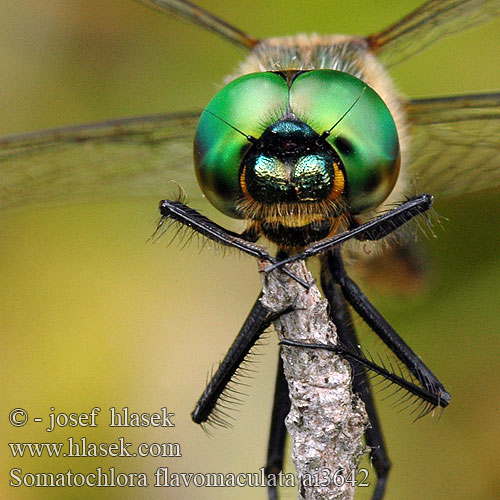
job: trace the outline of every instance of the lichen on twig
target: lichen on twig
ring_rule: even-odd
[[[348,500],[354,498],[356,468],[363,454],[367,451],[362,439],[368,421],[363,403],[351,390],[351,369],[347,361],[330,351],[286,346],[282,346],[282,354],[285,376],[288,382],[291,404],[291,409],[286,421],[287,428],[292,437],[293,443],[292,459],[295,465],[299,489],[299,499],[316,500]],[[293,305],[294,310],[279,317],[274,324],[280,340],[284,338],[317,344],[324,343],[336,344],[337,340],[336,330],[328,315],[328,305],[315,284],[308,289],[289,276],[279,271],[273,271],[267,275],[263,273],[263,305],[271,311],[280,312]],[[312,277],[303,260],[288,266],[292,274],[307,282],[312,282]]]

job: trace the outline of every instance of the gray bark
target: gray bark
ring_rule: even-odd
[[[349,363],[334,353],[322,350],[283,346],[282,353],[285,374],[290,391],[291,409],[286,421],[287,428],[293,439],[292,458],[295,464],[298,481],[299,499],[316,500],[353,500],[355,488],[351,480],[356,477],[356,468],[362,456],[366,451],[362,438],[368,421],[363,404],[359,398],[351,392],[351,371]],[[266,276],[263,272],[263,291],[262,304],[272,311],[279,312],[293,304],[296,310],[280,317],[274,325],[280,339],[285,338],[312,343],[337,343],[335,327],[328,317],[328,304],[315,285],[308,290],[281,271],[273,271]],[[302,261],[287,266],[291,272],[307,282],[312,282],[312,276]],[[315,480],[321,484],[313,484]]]

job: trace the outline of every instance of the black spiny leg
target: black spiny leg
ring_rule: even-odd
[[[218,401],[241,364],[264,330],[268,328],[272,322],[281,315],[291,311],[294,307],[278,313],[271,313],[261,305],[260,294],[241,329],[220,365],[196,405],[192,415],[193,422],[201,424],[210,421],[223,425],[227,424],[224,417],[229,417],[222,410],[214,411]],[[278,259],[271,256],[261,247],[253,243],[261,236],[252,228],[240,234],[227,230],[188,206],[178,201],[162,200],[159,205],[162,218],[156,232],[161,230],[162,226],[170,221],[177,222],[210,239],[225,246],[235,248],[256,258],[273,263]],[[282,383],[278,382],[277,396],[280,400],[277,404],[277,408],[283,408],[288,402],[288,389],[283,375]],[[280,439],[284,441],[283,437],[270,445],[277,455],[283,455],[283,451],[279,451],[283,446],[279,444]],[[281,426],[276,427],[278,434],[282,433],[286,436],[284,413]],[[309,285],[293,275],[287,269],[282,270],[307,288]],[[284,258],[285,254],[281,251],[277,258]],[[283,398],[283,385],[284,381],[286,393]],[[226,398],[231,400],[231,395],[227,394]]]
[[[350,360],[353,376],[352,385],[354,391],[364,403],[370,424],[365,433],[366,444],[370,447],[370,456],[377,475],[377,480],[372,500],[381,500],[384,494],[390,466],[390,461],[387,454],[383,436],[365,366]],[[345,347],[361,356],[356,332],[352,322],[351,314],[340,289],[338,285],[333,282],[326,258],[322,263],[321,280],[323,291],[330,305],[330,316],[336,328],[339,340]]]
[[[345,270],[339,248],[335,250],[327,254],[325,258],[334,280],[340,287],[343,295],[346,300],[367,324],[380,338],[421,384],[426,400],[431,403],[429,409],[437,405],[446,407],[452,397],[444,388],[440,381],[388,323],[348,275]]]
[[[260,294],[243,325],[213,377],[210,381],[196,405],[191,417],[195,423],[201,424],[208,421],[213,421],[215,424],[228,425],[224,418],[229,416],[220,410],[220,409],[214,413],[218,400],[232,378],[251,349],[255,344],[266,328],[268,328],[275,317],[261,304],[260,299],[263,294]]]
[[[216,407],[219,399],[226,389],[229,383],[252,348],[265,330],[277,319],[282,315],[293,311],[293,306],[277,313],[272,313],[261,304],[262,292],[258,297],[246,320],[211,380],[198,401],[192,414],[192,418],[195,423],[202,424],[208,421],[221,425],[227,425],[225,418],[230,416]],[[233,396],[229,388],[221,399],[228,399],[230,405],[231,399],[238,400],[237,395]]]
[[[275,476],[279,474],[283,467],[286,440],[287,432],[285,424],[285,419],[290,410],[290,404],[288,385],[284,375],[282,358],[280,352],[275,385],[274,400],[272,414],[267,457],[267,463],[265,469],[266,477]],[[277,486],[268,486],[268,500],[278,500]]]
[[[275,259],[268,254],[265,249],[253,243],[258,239],[259,235],[249,231],[239,234],[228,230],[217,224],[190,207],[178,201],[162,200],[159,206],[160,212],[163,217],[158,227],[157,232],[165,222],[172,221],[176,221],[202,235],[222,245],[235,248],[260,260],[275,262]]]
[[[162,218],[156,230],[155,234],[159,232],[164,224],[170,221],[177,222],[187,227],[213,241],[219,244],[236,249],[260,260],[276,263],[276,259],[270,255],[265,249],[255,244],[260,235],[255,231],[250,229],[240,234],[228,230],[224,228],[188,206],[178,201],[162,200],[159,206]],[[303,286],[308,289],[311,285],[301,280],[288,271],[285,267],[283,271]]]
[[[423,194],[412,198],[387,212],[369,221],[329,238],[324,239],[311,244],[303,251],[273,264],[267,267],[264,271],[269,272],[277,268],[281,268],[288,263],[327,253],[350,239],[368,240],[372,241],[381,239],[388,235],[402,226],[415,217],[420,215],[431,208],[433,201],[433,197],[428,194]]]
[[[382,238],[431,207],[433,200],[432,196],[425,194],[412,198],[384,214],[372,220],[330,238],[313,243],[303,251],[268,267],[266,273],[287,263],[317,255],[323,255],[334,282],[338,284],[345,299],[406,367],[418,383],[397,376],[363,357],[340,346],[305,344],[285,339],[282,344],[313,348],[323,348],[340,353],[349,359],[354,360],[403,387],[429,404],[421,413],[424,414],[435,406],[448,406],[451,397],[437,378],[388,323],[367,298],[345,271],[340,252],[340,245],[351,238],[363,240],[377,240]]]
[[[349,277],[345,271],[339,249],[335,249],[324,257],[325,262],[334,283],[338,284],[344,298],[365,322],[379,337],[408,370],[413,378],[406,378],[386,369],[386,367],[378,365],[350,347],[351,342],[347,345],[315,344],[293,341],[289,339],[281,340],[283,345],[317,349],[326,349],[337,353],[368,368],[378,374],[402,387],[422,400],[420,404],[425,405],[420,416],[424,415],[437,406],[446,407],[449,403],[451,397],[438,379],[389,324],[367,298],[359,288]]]

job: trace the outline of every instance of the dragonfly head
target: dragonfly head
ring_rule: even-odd
[[[374,90],[353,75],[333,70],[270,72],[249,74],[232,81],[214,97],[201,116],[196,135],[194,149],[195,167],[200,186],[211,203],[228,216],[256,221],[268,238],[282,245],[284,240],[305,244],[325,237],[338,227],[338,220],[344,213],[357,214],[374,208],[383,202],[393,189],[399,170],[399,143],[395,124],[386,105]],[[295,235],[291,240],[282,236],[287,230]]]

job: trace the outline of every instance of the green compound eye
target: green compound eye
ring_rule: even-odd
[[[283,201],[310,201],[342,196],[347,202],[347,209],[354,214],[374,208],[384,201],[393,189],[399,172],[400,154],[396,126],[387,107],[377,93],[356,77],[343,72],[332,70],[314,70],[303,72],[282,74],[270,72],[249,74],[232,81],[212,99],[201,116],[195,138],[194,153],[196,174],[202,190],[210,202],[224,214],[238,218],[245,217],[237,208],[243,197],[242,187],[247,196],[262,203],[271,204]],[[326,139],[319,139],[326,131],[330,132]]]
[[[400,158],[399,142],[395,123],[386,105],[376,92],[356,77],[343,72],[331,70],[315,70],[300,74],[294,80],[290,90],[290,105],[293,113],[320,134],[329,129],[345,114],[341,121],[332,129],[327,141],[341,158],[344,168],[347,182],[346,195],[350,212],[356,214],[375,207],[384,201],[393,189],[399,172]]]
[[[288,99],[288,87],[286,81],[277,74],[269,72],[249,74],[232,81],[212,99],[201,116],[197,129],[194,146],[195,169],[199,184],[209,201],[222,212],[232,217],[241,218],[242,214],[238,213],[236,206],[241,197],[240,183],[239,179],[241,162],[245,153],[252,145],[245,136],[260,137],[267,127],[280,118],[286,111]]]

